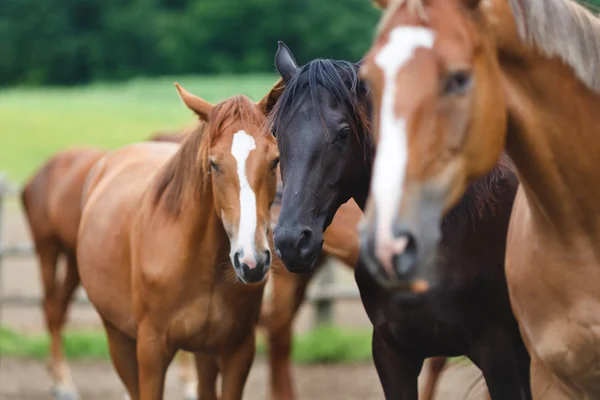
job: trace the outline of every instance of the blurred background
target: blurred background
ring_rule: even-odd
[[[191,115],[181,105],[172,84],[177,79],[194,93],[214,102],[240,92],[256,99],[261,98],[276,79],[273,60],[279,39],[291,47],[299,63],[303,64],[316,57],[359,60],[370,44],[379,13],[368,0],[8,0],[0,0],[0,86],[4,87],[0,92],[0,170],[5,171],[11,180],[18,183],[31,174],[36,166],[55,151],[72,144],[91,144],[109,148],[147,137],[153,130],[177,128],[188,123]]]

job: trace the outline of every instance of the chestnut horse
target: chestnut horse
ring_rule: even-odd
[[[306,289],[315,273],[297,274],[287,271],[278,258],[274,258],[272,272],[270,279],[272,288],[270,298],[263,302],[258,326],[265,328],[267,332],[269,365],[270,397],[275,400],[291,400],[295,398],[292,378],[290,357],[292,348],[293,324],[296,315],[305,298]],[[327,256],[334,256],[348,266],[353,266],[358,258],[359,241],[355,227],[362,216],[362,212],[353,201],[341,207],[325,235],[325,241],[316,270],[320,269]],[[180,357],[181,377],[184,384],[186,399],[196,399],[197,376],[189,354],[184,352]],[[159,141],[170,141],[179,143],[184,136],[175,131],[155,133],[150,140]],[[271,209],[271,223],[275,224],[279,216],[281,201],[280,177],[278,168],[278,187],[274,203]]]
[[[194,352],[200,379],[198,389],[201,399],[217,399],[216,381],[218,374],[222,374],[221,399],[241,399],[245,382],[253,360],[255,348],[254,328],[259,316],[265,280],[271,264],[271,253],[269,243],[270,207],[275,195],[278,157],[275,139],[270,135],[262,135],[262,128],[271,98],[271,93],[257,104],[242,96],[236,96],[214,106],[176,85],[182,100],[202,120],[180,145],[169,143],[143,143],[126,146],[103,157],[89,173],[83,199],[83,209],[76,252],[82,284],[104,322],[113,363],[131,398],[146,400],[163,398],[165,372],[178,348]]]
[[[444,221],[440,255],[434,266],[446,280],[423,296],[408,296],[388,284],[388,269],[361,263],[356,265],[356,278],[365,308],[373,325],[373,358],[387,399],[417,399],[417,377],[426,357],[467,355],[482,370],[493,399],[529,399],[529,357],[520,337],[517,323],[511,311],[503,268],[508,222],[518,182],[508,159],[504,157],[492,173],[476,182]],[[284,185],[281,213],[274,234],[276,248],[288,268],[295,271],[309,270],[321,246],[321,237],[339,206],[352,197],[363,207],[370,186],[373,154],[370,123],[371,95],[366,85],[358,77],[359,66],[345,61],[315,60],[299,68],[289,50],[281,43],[274,62],[287,85],[272,113],[272,128],[276,135],[281,157],[281,168]]]
[[[600,171],[597,160],[600,149],[600,73],[600,19],[571,0],[411,0],[390,3],[364,69],[377,97],[375,110],[382,152],[381,170],[374,172],[374,181],[392,185],[385,190],[375,189],[366,221],[365,242],[368,247],[394,247],[390,253],[379,252],[380,263],[393,254],[395,267],[426,270],[434,266],[427,261],[436,250],[440,218],[458,199],[469,183],[491,169],[505,145],[521,179],[510,222],[506,255],[506,273],[512,306],[531,357],[531,385],[534,399],[600,399],[599,332],[596,321],[600,312]],[[397,244],[407,238],[417,250],[411,261],[403,260],[405,251]],[[386,223],[384,235],[372,232],[376,220]],[[390,171],[392,161],[401,167]],[[418,275],[437,275],[434,271]]]
[[[62,345],[62,334],[67,318],[68,309],[79,282],[75,253],[77,235],[81,214],[81,200],[85,178],[92,166],[106,153],[100,149],[88,148],[73,148],[59,152],[46,161],[24,185],[21,195],[22,205],[33,240],[40,267],[44,297],[43,310],[51,341],[49,367],[53,381],[53,394],[60,399],[70,399],[77,398],[77,392],[72,380],[70,370],[64,356]],[[150,140],[159,141],[179,141],[181,136],[178,132],[157,132]],[[63,278],[57,271],[59,255],[66,257],[66,270]]]

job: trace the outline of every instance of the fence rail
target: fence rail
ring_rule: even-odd
[[[24,258],[33,257],[35,253],[33,245],[29,243],[23,243],[11,246],[3,246],[4,206],[5,200],[9,197],[15,197],[20,193],[17,187],[9,184],[4,175],[0,173],[0,307],[7,305],[30,306],[40,306],[41,296],[21,295],[4,295],[3,277],[6,258]],[[314,289],[307,292],[307,299],[314,304],[317,324],[331,322],[333,317],[333,302],[343,300],[356,300],[360,298],[358,291],[355,287],[336,283],[334,277],[334,265],[327,262],[323,269],[320,273]],[[91,304],[86,296],[76,296],[72,303],[81,306],[90,306]]]

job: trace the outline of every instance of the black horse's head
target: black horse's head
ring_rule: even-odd
[[[286,86],[271,116],[273,131],[277,138],[280,154],[281,173],[284,186],[281,211],[274,233],[276,251],[289,270],[295,272],[307,272],[313,269],[314,262],[321,251],[324,231],[331,222],[338,208],[353,196],[361,206],[368,192],[372,151],[370,139],[370,97],[366,86],[358,77],[358,65],[346,61],[326,60],[315,60],[302,67],[298,67],[289,49],[280,41],[275,62]]]

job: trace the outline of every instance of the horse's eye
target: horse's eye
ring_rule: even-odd
[[[447,79],[445,83],[444,92],[446,94],[463,94],[470,89],[472,82],[472,75],[467,71],[460,71],[451,74]]]
[[[277,158],[272,162],[271,167],[272,170],[276,169],[279,164],[280,159],[278,158],[280,157]]]
[[[210,162],[211,169],[215,172],[219,172],[219,168],[217,164],[215,162],[211,161]]]
[[[345,140],[348,136],[350,132],[350,128],[348,127],[346,127],[339,131],[334,140],[334,142]]]

